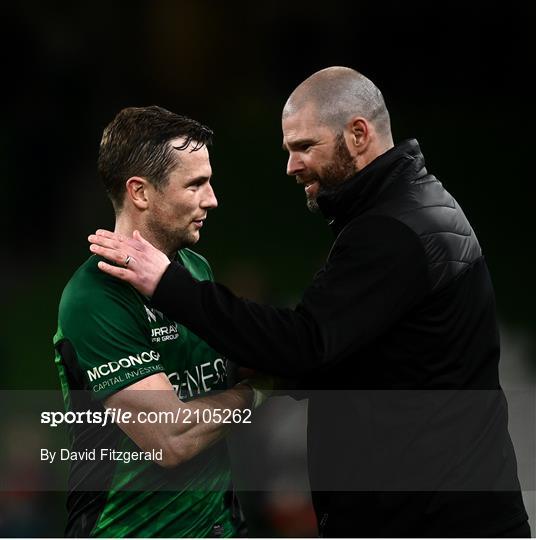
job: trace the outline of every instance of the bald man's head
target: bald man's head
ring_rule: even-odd
[[[286,103],[283,112],[283,120],[299,111],[309,104],[314,105],[319,122],[338,132],[342,131],[352,117],[361,116],[371,123],[380,137],[391,139],[391,131],[389,115],[382,94],[373,82],[360,73],[350,68],[337,66],[324,69],[313,74],[299,85],[292,93]]]

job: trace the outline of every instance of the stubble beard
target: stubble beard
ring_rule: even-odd
[[[318,195],[333,193],[339,190],[342,184],[347,180],[353,177],[359,171],[347,147],[343,133],[339,133],[336,138],[332,161],[325,166],[321,171],[319,175],[315,175],[310,178],[313,181],[318,181],[319,185],[319,190],[317,196],[310,196],[306,193],[306,202],[308,210],[314,213],[318,213],[320,209],[317,200]]]
[[[175,257],[177,251],[183,248],[190,247],[196,244],[198,239],[187,229],[178,229],[174,230],[164,227],[159,219],[152,219],[147,222],[147,227],[154,241],[152,242],[171,259]]]

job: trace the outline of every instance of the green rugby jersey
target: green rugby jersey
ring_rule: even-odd
[[[75,273],[65,288],[60,302],[58,331],[54,337],[55,357],[66,407],[73,411],[104,411],[102,401],[113,393],[155,373],[162,372],[166,374],[181,400],[186,401],[227,387],[225,361],[211,348],[194,334],[150,307],[149,301],[131,286],[100,271],[97,266],[98,258],[92,255]],[[148,460],[126,462],[101,458],[101,448],[135,452],[139,448],[114,423],[104,427],[94,424],[71,424],[71,450],[78,452],[95,449],[97,455],[70,461],[67,536],[136,537],[178,537],[235,536],[235,530],[225,491],[230,482],[230,466],[224,441],[215,444],[191,460],[173,469],[165,469]],[[212,273],[206,260],[189,249],[178,251],[177,259],[199,280],[213,280]]]

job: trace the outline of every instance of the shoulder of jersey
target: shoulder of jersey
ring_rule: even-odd
[[[206,266],[210,267],[208,261],[205,257],[194,251],[189,248],[184,248],[180,251],[183,253],[190,259],[198,260],[205,264]]]
[[[117,295],[132,294],[133,290],[131,286],[126,283],[103,272],[97,266],[97,262],[101,259],[92,255],[77,269],[67,284],[62,294],[61,305],[69,304],[73,303],[86,305],[92,301],[110,295]]]

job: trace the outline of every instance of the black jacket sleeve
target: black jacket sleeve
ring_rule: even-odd
[[[392,218],[373,216],[354,220],[338,235],[325,266],[317,274],[295,309],[282,309],[256,303],[236,296],[222,285],[208,281],[196,281],[179,263],[171,263],[158,285],[152,299],[153,305],[170,317],[189,328],[213,347],[239,364],[277,375],[289,377],[304,375],[342,360],[383,334],[426,294],[428,287],[426,258],[419,239],[407,226]]]

